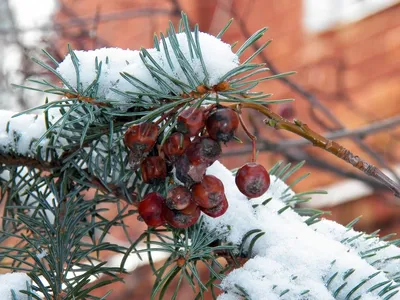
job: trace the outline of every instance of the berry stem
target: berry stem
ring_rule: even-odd
[[[236,109],[239,111],[238,115],[240,123],[243,129],[247,135],[251,140],[252,144],[252,155],[251,162],[255,162],[256,160],[256,143],[257,139],[249,130],[245,124],[243,119],[241,115],[241,107],[239,103],[237,106],[236,104]]]
[[[374,165],[370,164],[336,142],[326,138],[312,130],[307,125],[298,120],[292,122],[273,112],[267,106],[260,104],[247,102],[239,104],[231,105],[232,108],[236,107],[253,109],[258,111],[268,117],[264,120],[265,124],[278,130],[281,129],[291,132],[304,138],[311,142],[315,146],[329,152],[360,170],[364,172],[365,174],[374,178],[389,188],[393,192],[395,196],[400,198],[400,185],[392,180]]]

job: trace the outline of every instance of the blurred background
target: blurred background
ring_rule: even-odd
[[[165,32],[169,19],[177,25],[181,10],[186,11],[192,24],[199,23],[201,31],[217,34],[230,18],[234,18],[233,24],[222,40],[228,43],[243,42],[255,31],[265,26],[270,27],[262,41],[274,40],[258,58],[258,62],[265,62],[273,73],[297,71],[297,74],[282,80],[273,80],[262,83],[257,88],[273,95],[273,99],[295,98],[294,103],[270,106],[277,112],[288,118],[298,118],[324,135],[335,139],[355,153],[381,168],[393,179],[399,181],[400,169],[400,0],[204,0],[200,1],[186,0],[0,0],[0,109],[22,110],[44,102],[45,95],[11,88],[10,83],[24,84],[28,77],[52,77],[32,62],[29,57],[43,57],[40,49],[46,49],[60,62],[66,54],[68,42],[74,49],[94,49],[104,47],[115,47],[135,49],[152,47],[153,33]],[[307,206],[332,211],[327,217],[345,225],[362,214],[356,229],[371,232],[381,228],[381,235],[400,231],[400,201],[378,183],[320,149],[315,149],[294,135],[276,131],[263,125],[261,115],[254,114],[247,120],[249,128],[258,135],[259,162],[271,167],[278,160],[295,163],[306,159],[306,164],[297,175],[311,171],[311,176],[295,186],[295,191],[327,190],[329,195],[316,195]],[[126,284],[115,284],[114,291],[108,299],[148,299],[153,279],[148,266],[141,266],[125,277]],[[238,133],[244,145],[232,144],[224,148],[223,162],[230,168],[239,167],[250,158],[250,144],[243,132]],[[132,239],[139,235],[144,227],[133,218],[129,228]],[[122,242],[128,242],[122,230],[110,233]],[[103,295],[110,287],[106,286],[98,295]],[[249,49],[245,55],[250,56],[256,49]],[[116,211],[110,208],[110,215]]]

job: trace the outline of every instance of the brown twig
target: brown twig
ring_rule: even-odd
[[[394,116],[396,117],[386,119],[379,121],[354,129],[342,129],[331,132],[326,132],[323,136],[329,139],[336,139],[352,137],[357,136],[361,137],[378,132],[380,132],[385,129],[386,129],[400,125],[400,116]],[[302,139],[289,139],[291,140],[286,140],[279,142],[276,146],[278,150],[283,149],[289,147],[298,147],[309,146],[309,141]]]
[[[0,154],[0,165],[3,164],[9,166],[24,166],[39,169],[43,171],[50,171],[61,166],[56,162],[50,162],[34,159],[36,158],[22,156],[18,156],[7,154],[8,155],[2,154]]]
[[[258,111],[267,116],[265,123],[270,126],[278,130],[281,129],[294,133],[304,138],[309,141],[315,146],[325,150],[329,152],[360,170],[384,184],[391,190],[392,190],[395,196],[400,198],[400,186],[392,180],[376,167],[370,164],[336,142],[326,138],[312,130],[305,124],[300,121],[296,120],[292,122],[283,118],[272,111],[266,106],[254,103],[242,103],[239,105],[243,108],[250,108]]]
[[[286,85],[291,89],[301,95],[311,104],[313,108],[318,110],[324,114],[325,118],[331,122],[335,126],[340,130],[345,129],[344,124],[335,116],[331,110],[327,107],[313,94],[305,89],[300,85],[296,83],[287,77],[279,77],[278,80],[282,82]],[[400,177],[394,171],[386,162],[383,158],[374,151],[363,141],[361,137],[355,136],[354,140],[360,148],[368,154],[377,162],[387,169],[393,176],[397,181],[400,181]],[[251,34],[242,18],[238,14],[236,10],[230,8],[229,12],[235,19],[239,23],[239,28],[242,33],[247,39]],[[262,51],[259,55],[262,61],[266,63],[272,74],[276,75],[281,73],[275,66],[267,57]],[[260,45],[256,42],[252,44],[253,50],[258,50]]]
[[[243,129],[247,135],[251,140],[252,144],[252,157],[251,162],[255,162],[256,160],[256,146],[257,140],[256,136],[251,133],[245,124],[241,115],[240,105],[236,105],[237,110],[239,111],[238,116],[240,123]]]

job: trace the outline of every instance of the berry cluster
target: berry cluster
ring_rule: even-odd
[[[181,111],[177,117],[174,132],[167,137],[162,145],[156,144],[160,139],[160,130],[157,123],[145,122],[129,127],[124,136],[125,145],[129,148],[131,166],[140,167],[143,182],[153,185],[163,183],[167,188],[165,197],[158,193],[154,192],[146,194],[138,206],[138,211],[141,218],[148,226],[156,227],[167,224],[176,228],[185,228],[194,224],[199,218],[201,211],[212,217],[218,217],[225,213],[228,207],[223,184],[219,179],[211,175],[205,175],[206,169],[218,159],[221,153],[221,142],[226,143],[233,139],[235,132],[239,125],[239,117],[237,112],[230,108],[221,106],[212,105],[207,108],[199,107],[190,107]],[[255,163],[247,163],[239,169],[236,176],[236,185],[242,193],[250,198],[259,197],[269,188],[269,175],[263,166]],[[182,184],[177,186],[173,180],[167,180],[167,176],[173,179],[172,172],[175,172],[175,176]]]

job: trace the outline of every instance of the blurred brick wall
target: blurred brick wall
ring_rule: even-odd
[[[227,6],[231,1],[204,0],[203,1],[181,0],[178,4],[189,16],[193,23],[200,23],[200,30],[216,34],[231,17],[229,9],[235,10],[242,19],[251,33],[266,25],[270,28],[263,40],[274,39],[273,43],[265,50],[267,57],[283,72],[294,70],[299,73],[291,78],[317,96],[346,127],[353,128],[378,120],[399,114],[400,108],[400,5],[396,5],[360,21],[319,34],[307,34],[302,24],[302,0],[276,0],[232,1],[232,6]],[[165,32],[170,18],[175,24],[180,16],[172,15],[174,8],[173,1],[127,0],[108,1],[104,0],[62,0],[61,11],[57,16],[57,22],[68,24],[63,28],[64,38],[58,40],[56,47],[65,55],[67,42],[71,43],[73,47],[90,49],[107,46],[135,49],[142,47],[152,47],[153,32]],[[380,192],[366,199],[349,203],[333,208],[331,217],[345,224],[361,214],[365,216],[360,222],[358,228],[369,231],[382,227],[385,233],[393,230],[400,231],[399,222],[399,209],[388,201],[394,197],[390,193]],[[295,98],[296,117],[321,131],[321,127],[311,119],[309,112],[312,108],[308,102],[279,81],[274,80],[263,83],[259,88],[274,94],[274,99]],[[391,138],[387,131],[367,138],[366,142],[393,164],[400,161],[400,151],[391,151],[399,146],[398,139]],[[326,172],[306,167],[302,171],[312,171],[311,179],[305,181],[296,188],[301,191],[326,185],[343,179]],[[143,276],[139,276],[135,273],[126,277],[128,282],[135,281],[135,286],[143,286],[139,295],[131,290],[131,298],[123,291],[116,292],[113,299],[121,299],[118,295],[125,295],[124,299],[143,299],[143,291],[150,288],[153,278],[148,270],[141,269]],[[224,37],[225,42],[244,41],[239,22],[234,23]],[[351,168],[320,149],[309,149],[310,153],[326,160],[333,160],[346,171]],[[159,10],[170,10],[172,14],[158,14],[151,16],[138,16],[134,13],[153,6]],[[229,167],[238,167],[249,158],[245,155],[237,157],[223,158],[223,162]],[[276,154],[261,153],[259,158],[265,165],[270,165],[282,157]],[[361,156],[368,157],[351,139],[342,139],[341,143]],[[275,132],[267,127],[262,134],[274,137]],[[106,17],[103,21],[96,23],[96,12]],[[190,296],[183,296],[179,299],[190,299]],[[400,129],[396,130],[397,137],[400,137]],[[293,139],[293,135],[282,133]],[[71,17],[78,19],[71,23]]]

